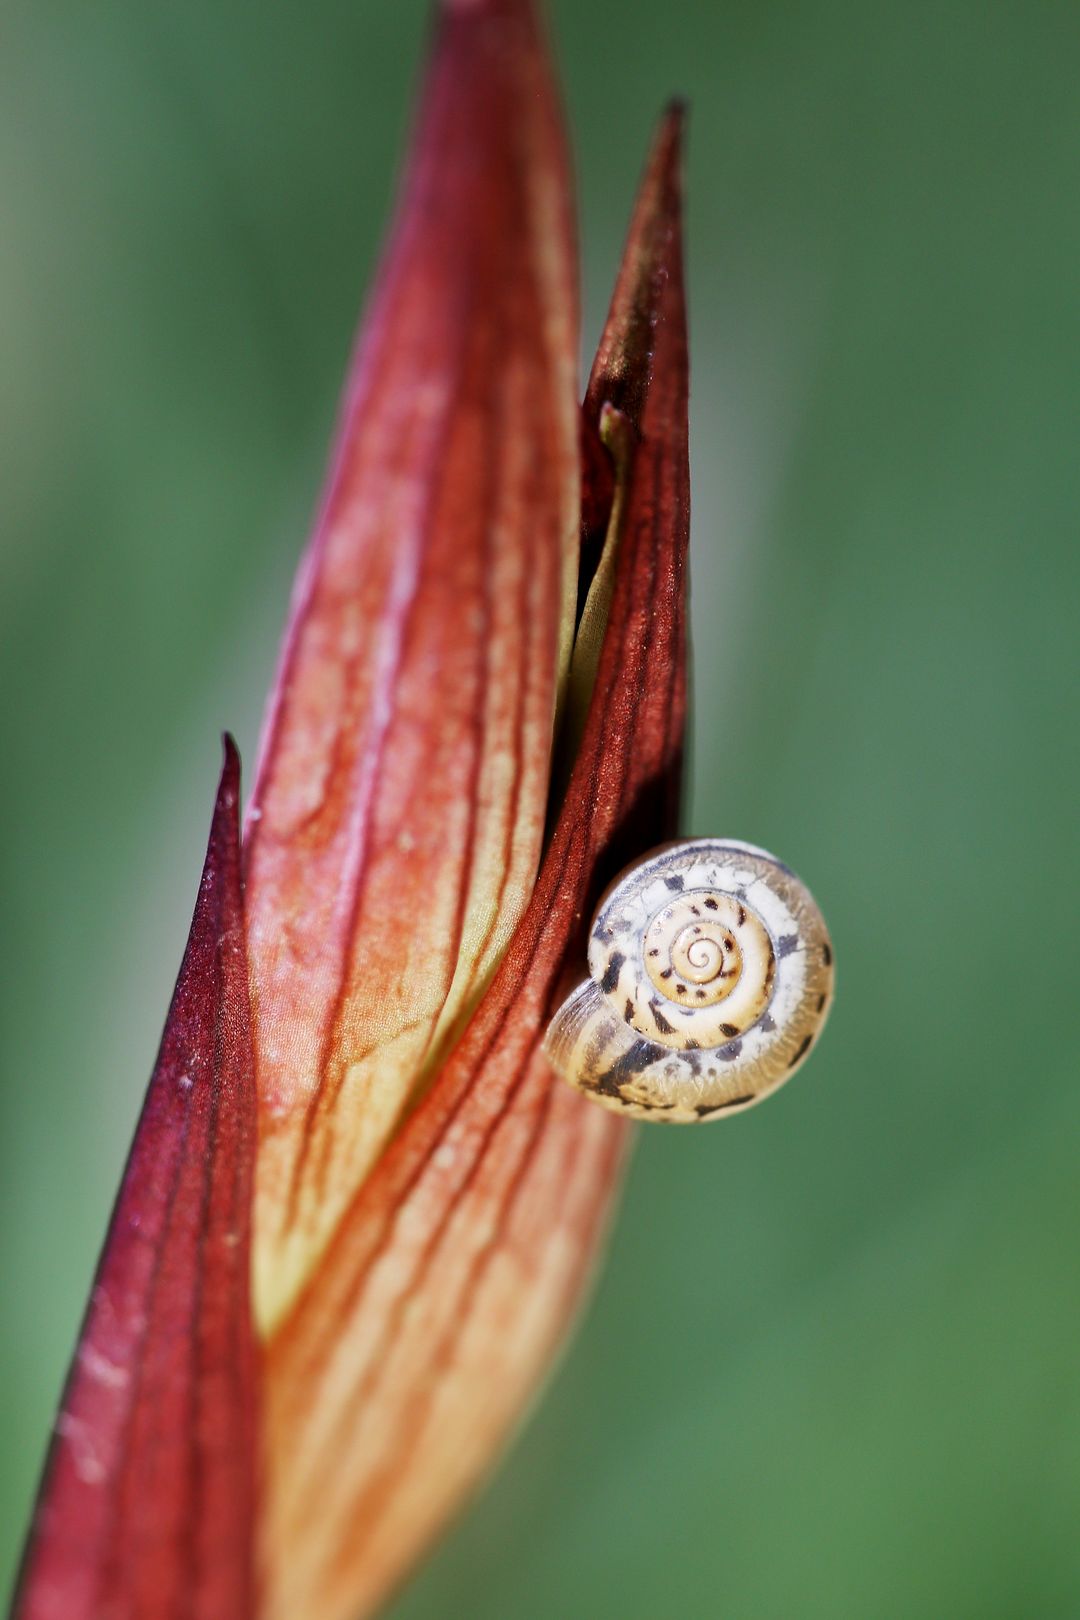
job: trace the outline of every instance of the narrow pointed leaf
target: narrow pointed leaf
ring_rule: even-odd
[[[249,1620],[253,1613],[255,1363],[250,1317],[249,1236],[255,1103],[239,861],[239,760],[229,740],[192,927],[156,1065],[116,1205],[56,1427],[15,1609],[16,1620],[147,1620],[184,1615],[190,1620]]]
[[[554,715],[572,630],[579,502],[575,373],[577,306],[568,177],[556,101],[536,24],[526,0],[458,0],[443,7],[402,204],[348,387],[332,478],[303,570],[267,727],[245,851],[260,1109],[256,1234],[256,1310],[268,1329],[296,1295],[406,1106],[422,1092],[490,979],[533,888],[543,832]]]
[[[584,928],[597,893],[619,864],[674,830],[685,711],[685,561],[688,532],[687,365],[679,228],[679,113],[673,110],[661,129],[634,218],[625,262],[588,399],[594,418],[611,391],[633,432],[633,448],[619,467],[620,550],[605,634],[581,745],[533,894],[494,980],[435,1084],[353,1198],[317,1270],[266,1348],[267,1495],[263,1537],[267,1620],[349,1620],[372,1613],[486,1466],[543,1377],[581,1291],[603,1228],[627,1138],[624,1124],[558,1081],[539,1050],[547,1023],[570,978],[584,969]]]

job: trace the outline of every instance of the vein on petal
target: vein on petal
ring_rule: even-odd
[[[401,210],[355,365],[327,496],[302,574],[266,730],[246,845],[249,940],[260,1106],[255,1295],[264,1332],[289,1309],[383,1146],[430,1081],[493,974],[531,892],[542,840],[554,721],[572,612],[577,548],[576,289],[565,156],[553,94],[530,8],[519,0],[500,0],[443,16]]]
[[[627,380],[638,440],[621,476],[621,544],[605,631],[581,743],[533,893],[488,989],[430,1090],[353,1196],[318,1265],[267,1343],[268,1515],[264,1526],[267,1620],[303,1612],[316,1620],[372,1614],[425,1542],[477,1479],[548,1368],[596,1253],[627,1141],[623,1121],[597,1108],[557,1080],[539,1049],[549,1019],[583,955],[583,931],[592,903],[619,864],[672,833],[677,805],[685,708],[685,560],[689,517],[686,352],[679,232],[679,117],[673,112],[662,125],[623,261],[634,269],[617,290],[598,365]]]

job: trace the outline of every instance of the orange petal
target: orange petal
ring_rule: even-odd
[[[352,1620],[372,1612],[483,1471],[545,1372],[580,1294],[604,1224],[625,1142],[625,1124],[557,1081],[539,1049],[548,1019],[584,958],[583,932],[594,898],[619,864],[670,833],[676,811],[685,708],[685,559],[688,534],[687,371],[679,228],[679,112],[673,109],[662,126],[634,217],[626,258],[588,398],[590,413],[614,395],[637,439],[621,470],[622,549],[583,740],[533,895],[493,983],[434,1086],[352,1200],[321,1263],[266,1349],[267,1491],[262,1552],[267,1620]]]
[[[249,1229],[255,1102],[239,866],[239,760],[229,740],[197,907],[162,1043],[115,1209],[58,1419],[14,1611],[19,1620],[98,1620],[105,1615],[144,1620],[183,1613],[193,1620],[249,1620],[253,1615],[255,1360],[249,1297]]]
[[[408,1104],[421,1092],[488,984],[533,888],[543,833],[557,688],[570,651],[578,537],[577,299],[565,153],[548,67],[529,6],[521,0],[460,0],[444,7],[401,209],[353,369],[328,494],[296,590],[293,615],[266,730],[246,845],[247,900],[260,1111],[256,1212],[256,1310],[267,1329],[291,1303]]]

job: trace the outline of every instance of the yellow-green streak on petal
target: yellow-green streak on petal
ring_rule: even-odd
[[[611,456],[614,472],[613,497],[601,553],[589,585],[576,630],[570,664],[564,720],[559,733],[557,769],[565,786],[579,749],[594,685],[615,585],[617,560],[625,510],[628,480],[632,462],[634,433],[627,419],[612,406],[605,406],[600,415],[599,438]]]

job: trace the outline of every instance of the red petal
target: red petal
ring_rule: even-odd
[[[147,1620],[184,1613],[192,1620],[243,1620],[253,1614],[252,1549],[254,1478],[255,1369],[249,1294],[249,1226],[254,1129],[254,1088],[238,843],[239,758],[229,738],[198,900],[164,1036],[115,1208],[48,1459],[15,1611],[18,1620]]]
[[[664,117],[639,193],[608,318],[589,381],[584,409],[587,419],[598,425],[606,405],[623,413],[639,442],[631,457],[618,565],[619,575],[585,737],[569,796],[588,791],[593,768],[605,784],[598,802],[610,805],[611,824],[591,829],[606,880],[623,865],[677,829],[686,712],[686,559],[689,540],[688,363],[681,230],[681,147],[685,110],[675,103]],[[594,747],[595,766],[585,763]]]
[[[342,1620],[372,1611],[486,1466],[548,1366],[589,1269],[617,1175],[626,1126],[558,1081],[538,1048],[569,973],[584,971],[583,928],[599,889],[620,862],[673,830],[684,722],[685,558],[688,533],[687,366],[679,229],[679,112],[674,110],[662,127],[636,210],[626,260],[588,398],[592,413],[613,392],[640,435],[622,507],[625,525],[614,597],[582,745],[532,900],[494,982],[442,1075],[358,1193],[317,1271],[267,1352],[268,1490],[264,1542],[267,1620]]]
[[[257,783],[245,858],[261,1117],[256,1226],[257,1309],[268,1325],[288,1306],[406,1106],[425,1085],[484,990],[532,891],[542,841],[558,677],[572,624],[579,505],[576,391],[577,301],[565,153],[547,64],[529,7],[520,0],[461,1],[445,6],[400,213],[353,371],[329,493],[300,580]]]

